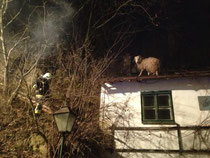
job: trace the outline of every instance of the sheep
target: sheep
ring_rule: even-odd
[[[160,67],[160,60],[156,58],[152,57],[144,58],[143,57],[139,55],[140,56],[136,56],[135,55],[134,60],[137,65],[137,67],[139,70],[140,71],[139,75],[140,77],[142,73],[145,69],[148,73],[149,76],[150,74],[150,73],[154,75],[158,76],[158,71]]]

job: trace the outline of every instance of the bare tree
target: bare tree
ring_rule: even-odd
[[[11,74],[12,76],[12,68],[14,71],[14,67],[15,65],[17,69],[18,64],[24,65],[23,64],[21,60],[21,59],[26,52],[26,46],[24,49],[25,44],[24,44],[29,37],[28,34],[28,28],[26,25],[20,32],[13,34],[9,34],[8,31],[7,27],[15,21],[18,17],[21,12],[22,8],[20,8],[18,12],[17,12],[8,19],[8,15],[7,14],[8,10],[8,6],[10,2],[11,1],[5,0],[3,0],[1,4],[0,13],[0,32],[1,50],[1,54],[3,58],[2,62],[3,64],[3,90],[6,98],[11,91],[9,89],[9,85],[10,81],[9,80]],[[16,93],[19,89],[22,82],[22,78],[29,74],[34,67],[35,65],[31,66],[33,67],[28,68],[26,73],[26,71],[22,72],[22,76],[19,81],[9,100],[9,104],[12,100],[12,99]]]

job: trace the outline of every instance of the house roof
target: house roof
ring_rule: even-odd
[[[161,75],[157,76],[132,76],[120,77],[106,78],[102,79],[103,84],[104,83],[108,83],[121,82],[126,81],[130,82],[132,81],[136,81],[140,82],[146,80],[161,80],[165,79],[166,80],[178,78],[193,78],[206,77],[210,77],[210,71],[186,71],[184,72],[176,72],[172,74]]]

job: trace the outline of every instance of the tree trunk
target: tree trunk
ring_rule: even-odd
[[[3,78],[4,82],[3,89],[5,95],[7,95],[8,79],[8,62],[6,49],[5,45],[4,36],[3,19],[3,11],[1,7],[0,12],[0,37],[2,52],[4,60],[4,75],[3,73],[4,80]]]
[[[9,94],[7,93],[8,91],[7,92],[8,86],[8,64],[6,61],[4,68],[4,82],[3,91],[5,96]]]

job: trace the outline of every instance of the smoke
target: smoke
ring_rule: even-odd
[[[37,20],[35,29],[32,32],[35,41],[47,44],[48,47],[50,47],[61,44],[64,40],[63,38],[66,33],[66,28],[68,28],[72,20],[72,19],[74,12],[74,10],[71,5],[72,4],[64,3],[65,2],[54,5],[56,6],[50,7],[46,7],[43,16],[38,19]]]
[[[18,15],[12,22],[7,27],[6,33],[8,38],[10,38],[21,33],[27,27],[31,38],[32,46],[41,44],[45,44],[48,48],[56,46],[61,44],[65,42],[64,36],[67,34],[67,28],[68,32],[72,26],[72,21],[75,11],[71,3],[66,2],[62,1],[58,2],[50,1],[44,5],[42,1],[33,0],[29,1],[24,1],[25,3],[23,4],[19,1],[13,1],[9,4],[7,13],[3,20],[5,24],[9,22],[14,16]],[[11,40],[8,41],[11,42]]]

